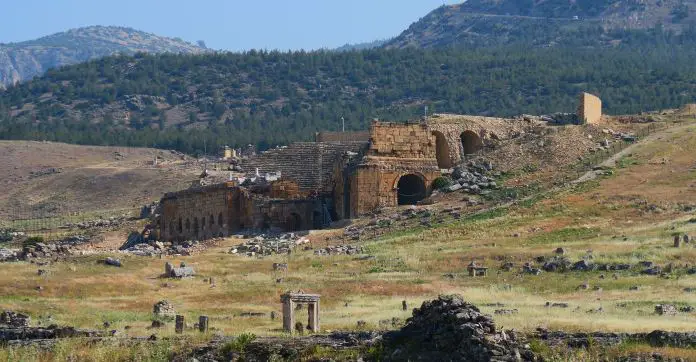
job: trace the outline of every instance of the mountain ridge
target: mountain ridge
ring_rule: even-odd
[[[460,4],[440,6],[409,26],[405,31],[385,44],[385,48],[398,48],[411,47],[426,48],[456,46],[486,46],[519,43],[536,46],[576,45],[589,46],[615,46],[634,34],[644,33],[657,28],[677,35],[693,29],[696,19],[696,0],[551,0],[539,1],[517,0],[470,0]]]
[[[174,53],[197,54],[209,51],[204,48],[184,41],[180,39],[165,37],[127,27],[113,26],[101,26],[97,25],[72,29],[27,41],[0,44],[0,88],[30,79],[53,68],[80,63],[88,60],[121,53],[126,54],[133,54],[137,52],[162,53]]]

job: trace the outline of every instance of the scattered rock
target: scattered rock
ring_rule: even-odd
[[[660,304],[655,306],[655,313],[661,315],[675,315],[677,314],[677,310],[673,305],[665,304]]]
[[[117,267],[121,267],[122,265],[120,260],[111,257],[107,257],[103,262],[104,264]]]
[[[153,314],[158,317],[174,318],[176,316],[176,312],[173,306],[166,300],[162,300],[153,305]]]
[[[19,313],[12,311],[3,311],[0,315],[0,323],[8,326],[17,328],[22,327],[29,327],[30,322],[31,318],[27,315]]]
[[[521,336],[512,331],[497,331],[493,320],[490,316],[482,314],[476,306],[466,302],[458,295],[441,296],[436,300],[424,302],[420,308],[414,309],[413,315],[401,330],[386,333],[383,337],[386,361],[412,360],[431,361],[450,361],[454,360],[469,361],[532,361],[537,359]]]

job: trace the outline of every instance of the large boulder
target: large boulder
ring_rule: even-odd
[[[446,295],[432,301],[425,301],[421,307],[414,310],[405,327],[398,331],[388,332],[383,337],[386,361],[470,361],[474,362],[495,361],[536,361],[536,357],[522,338],[512,331],[497,331],[492,317],[481,313],[477,307],[467,302],[459,295]]]

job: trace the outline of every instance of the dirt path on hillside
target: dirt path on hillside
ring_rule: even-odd
[[[693,123],[688,123],[674,127],[669,127],[663,130],[658,131],[636,142],[615,154],[596,166],[595,167],[599,166],[601,169],[589,171],[577,179],[571,182],[571,184],[576,184],[586,182],[594,179],[603,173],[605,168],[613,168],[616,166],[616,162],[623,157],[630,154],[635,151],[635,149],[645,144],[646,142],[655,141],[664,136],[669,135],[693,126]]]

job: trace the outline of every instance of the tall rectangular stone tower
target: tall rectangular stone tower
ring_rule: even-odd
[[[579,120],[584,123],[591,123],[589,124],[597,123],[601,120],[602,114],[602,103],[600,98],[588,93],[584,92],[579,95],[579,105],[577,111],[577,115]]]

